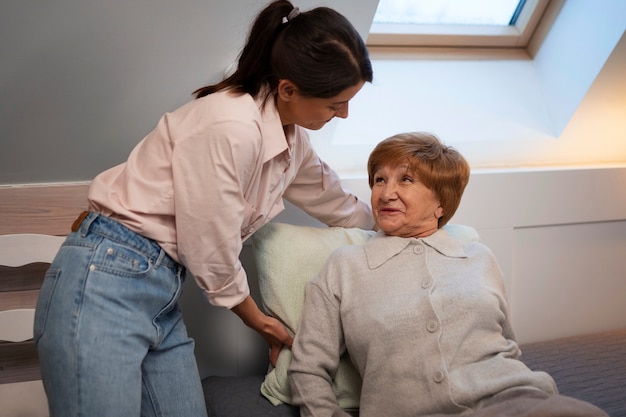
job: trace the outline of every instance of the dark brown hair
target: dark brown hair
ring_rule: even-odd
[[[253,23],[246,43],[239,57],[237,68],[234,73],[218,83],[200,88],[194,92],[194,97],[199,98],[221,90],[228,89],[255,96],[267,86],[271,92],[276,90],[279,80],[287,79],[296,85],[300,94],[308,97],[323,98],[331,98],[362,81],[371,82],[374,77],[367,49],[358,32],[345,17],[332,9],[325,7],[319,7],[299,14],[286,22],[282,21],[294,8],[291,2],[286,0],[279,0],[272,2],[260,12]]]
[[[384,140],[375,147],[368,160],[368,177],[370,188],[374,186],[374,174],[383,166],[400,164],[408,161],[409,171],[415,174],[419,180],[437,196],[443,209],[443,214],[438,223],[439,228],[445,225],[455,213],[460,203],[463,192],[469,181],[470,171],[469,165],[463,156],[454,148],[445,145],[434,135],[423,131],[398,134]]]

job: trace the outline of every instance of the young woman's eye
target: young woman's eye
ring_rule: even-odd
[[[348,102],[344,102],[342,103],[330,105],[329,106],[330,109],[335,112],[339,112],[343,110],[347,103]]]

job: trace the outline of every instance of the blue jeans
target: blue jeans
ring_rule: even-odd
[[[36,308],[34,334],[41,365],[41,371],[52,417],[132,417],[137,416],[206,417],[204,398],[194,354],[194,342],[188,336],[177,301],[181,292],[186,270],[173,260],[153,241],[141,236],[108,217],[91,212],[82,222],[77,231],[69,234],[46,274]]]

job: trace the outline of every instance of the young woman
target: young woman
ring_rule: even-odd
[[[283,197],[327,225],[368,228],[374,227],[370,207],[342,188],[338,176],[316,155],[303,128],[319,129],[335,117],[347,118],[350,100],[373,75],[366,47],[356,30],[343,16],[328,8],[317,8],[302,13],[287,0],[272,1],[255,19],[234,73],[222,81],[195,91],[196,99],[163,116],[154,130],[137,145],[126,162],[99,174],[89,186],[89,208],[77,220],[48,272],[37,305],[34,331],[52,417],[89,416],[204,416],[206,412],[191,341],[177,305],[186,271],[193,275],[211,303],[231,309],[249,326],[262,335],[270,345],[270,360],[274,363],[281,348],[293,341],[279,321],[263,314],[252,299],[239,257],[244,240],[284,209]]]

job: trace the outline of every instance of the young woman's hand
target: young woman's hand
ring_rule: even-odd
[[[283,347],[291,348],[293,342],[293,338],[289,334],[283,324],[275,318],[265,315],[266,322],[260,330],[255,329],[268,343],[270,347],[270,362],[274,368],[275,367],[278,356]]]
[[[250,295],[242,303],[232,308],[232,311],[239,316],[246,325],[254,330],[262,336],[270,346],[270,363],[275,367],[278,356],[283,347],[291,348],[293,342],[293,338],[289,334],[283,324],[275,318],[266,315],[260,310]]]

